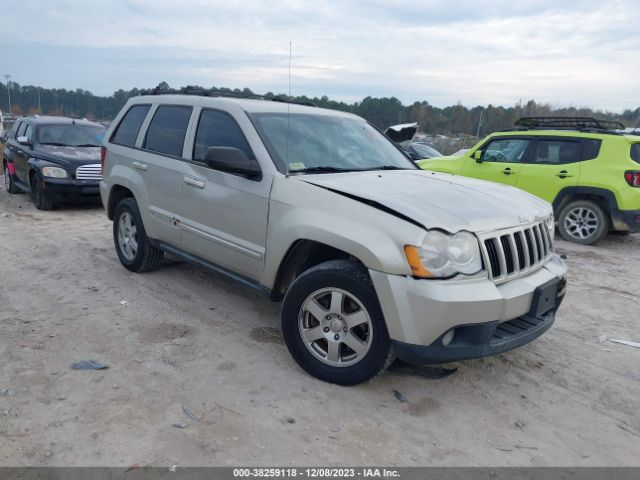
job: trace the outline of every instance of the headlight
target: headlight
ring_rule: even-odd
[[[43,176],[47,177],[58,178],[67,178],[67,172],[63,168],[55,167],[43,167],[41,171],[42,171]]]
[[[421,247],[405,245],[405,254],[414,275],[420,277],[431,277],[440,278],[453,276],[459,273],[468,274],[474,274],[481,270],[482,266],[481,257],[478,242],[475,236],[468,232],[459,232],[454,235],[449,235],[439,231],[433,230],[428,232]]]
[[[555,221],[553,213],[552,215],[545,220],[545,224],[548,230],[551,241],[555,240],[554,239],[555,229]]]

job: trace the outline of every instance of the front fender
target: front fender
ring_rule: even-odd
[[[275,177],[272,190],[266,244],[265,268],[262,283],[269,288],[273,287],[280,265],[292,245],[299,240],[312,240],[343,251],[357,259],[366,267],[370,269],[400,275],[412,275],[404,253],[404,244],[421,245],[426,231],[422,228],[405,220],[366,204],[292,177]]]

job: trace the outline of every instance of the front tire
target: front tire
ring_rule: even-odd
[[[5,162],[4,169],[4,183],[7,193],[11,194],[15,194],[20,193],[20,189],[16,186],[11,175],[7,164]]]
[[[52,198],[45,189],[42,177],[39,173],[35,172],[31,176],[30,180],[31,194],[32,199],[35,205],[38,210],[52,210],[54,207],[54,202]]]
[[[163,251],[153,246],[147,236],[136,201],[132,198],[125,198],[118,203],[114,211],[113,233],[115,248],[120,261],[124,267],[133,272],[139,273],[156,269],[163,256]]]
[[[588,245],[594,244],[603,238],[609,232],[609,221],[608,216],[602,207],[593,201],[587,200],[578,200],[570,203],[561,210],[558,219],[558,229],[561,236],[566,240],[581,244]]]
[[[306,271],[295,280],[287,292],[282,305],[282,331],[285,342],[292,356],[303,369],[320,380],[341,385],[353,385],[367,381],[382,373],[390,364],[394,357],[386,325],[377,296],[366,269],[356,262],[344,260],[335,260],[323,263]]]

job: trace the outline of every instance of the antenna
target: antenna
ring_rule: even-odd
[[[287,131],[286,154],[286,159],[287,175],[289,170],[289,148],[290,126],[290,103],[287,103]],[[289,100],[291,97],[291,73],[292,51],[292,40],[289,43],[289,54],[288,77],[288,92]]]
[[[288,82],[288,94],[290,98],[291,96],[291,72],[292,52],[292,43],[290,40],[289,45],[289,63]]]

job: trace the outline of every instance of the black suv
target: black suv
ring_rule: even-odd
[[[28,116],[17,119],[9,133],[4,150],[3,166],[6,190],[10,193],[26,192],[31,194],[37,209],[48,210],[53,208],[57,199],[98,199],[101,176],[101,143],[106,130],[102,125],[82,119],[62,117]]]

